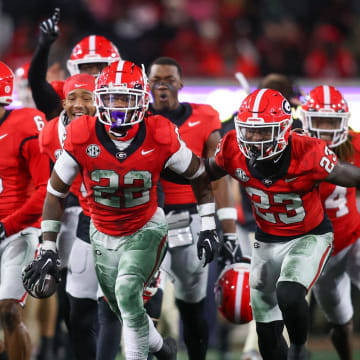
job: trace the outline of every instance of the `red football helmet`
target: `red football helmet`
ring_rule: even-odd
[[[149,104],[149,87],[146,75],[144,69],[129,61],[122,61],[113,63],[104,69],[101,73],[96,82],[95,92],[97,112],[98,119],[105,124],[111,125],[110,131],[121,128],[123,126],[133,125],[142,121]]]
[[[35,107],[34,101],[33,101],[31,89],[30,90],[28,79],[28,74],[30,66],[30,62],[25,63],[22,67],[20,67],[15,70],[15,79],[16,91],[18,98],[20,101],[22,106],[27,107]]]
[[[290,104],[278,91],[270,89],[258,89],[249,95],[244,99],[234,120],[238,143],[241,152],[248,158],[254,160],[264,160],[282,152],[287,145],[292,123],[292,113]]]
[[[108,65],[113,62],[120,60],[120,56],[118,50],[114,44],[104,37],[97,35],[91,35],[81,40],[78,44],[76,44],[72,51],[70,58],[67,62],[67,67],[69,72],[71,76],[80,73],[79,64],[97,63],[105,63]]]
[[[306,102],[301,109],[301,115],[305,130],[312,136],[318,138],[322,138],[327,142],[329,147],[335,147],[345,142],[348,136],[348,122],[350,115],[347,103],[340,92],[335,87],[326,85],[316,87],[310,91]]]
[[[5,105],[7,105],[11,103],[13,99],[12,97],[14,88],[14,74],[10,68],[4,63],[0,61],[0,104]]]
[[[249,269],[251,264],[245,263],[234,263],[225,267],[219,276],[214,288],[215,294],[215,299],[219,310],[226,319],[232,323],[239,324],[244,324],[250,322],[253,318],[250,303]]]

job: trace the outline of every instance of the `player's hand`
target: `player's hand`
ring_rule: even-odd
[[[6,234],[6,233],[3,223],[0,222],[0,243],[7,237]]]
[[[201,261],[204,255],[205,259],[204,266],[212,261],[217,256],[220,245],[219,239],[215,229],[211,230],[206,230],[200,231],[199,237],[197,243],[198,257]]]
[[[58,25],[60,18],[60,9],[56,7],[52,16],[46,20],[43,21],[40,25],[40,30],[39,43],[42,45],[50,45],[58,38],[59,34],[60,34]]]
[[[24,268],[22,272],[22,278],[24,287],[29,293],[34,289],[34,285],[39,281],[41,283],[44,281],[46,274],[52,274],[58,283],[60,280],[60,260],[57,251],[50,250],[40,249],[37,258]]]
[[[239,243],[238,242],[238,238],[236,233],[225,233],[223,239],[223,243],[219,251],[219,255],[217,259],[220,266],[222,269],[226,266],[237,262],[241,262],[243,258]]]

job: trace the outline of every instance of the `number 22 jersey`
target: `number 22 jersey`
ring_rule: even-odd
[[[245,155],[239,150],[235,130],[227,134],[219,145],[215,157],[216,163],[233,177],[241,183],[251,201],[255,218],[258,226],[261,231],[274,237],[294,238],[306,234],[321,224],[324,219],[324,213],[319,194],[318,183],[329,175],[337,162],[337,157],[322,141],[295,133],[291,135],[288,145],[283,154],[284,158],[280,170],[274,165],[274,175],[267,178],[259,177],[253,168],[249,168]]]
[[[157,198],[156,187],[162,169],[171,156],[180,149],[181,144],[177,129],[170,121],[159,115],[146,117],[139,124],[138,132],[129,146],[122,151],[117,148],[107,133],[105,126],[94,117],[84,116],[73,121],[68,125],[64,149],[79,165],[87,192],[86,199],[88,203],[92,220],[96,228],[100,231],[113,236],[120,236],[132,234],[146,224],[157,209]]]

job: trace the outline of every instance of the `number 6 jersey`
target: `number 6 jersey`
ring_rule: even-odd
[[[73,121],[67,126],[67,132],[64,149],[77,163],[80,169],[87,192],[87,199],[92,220],[96,228],[100,231],[113,236],[120,236],[132,234],[146,224],[157,209],[157,199],[156,188],[161,171],[171,156],[184,147],[187,158],[182,158],[185,169],[190,162],[192,152],[180,141],[176,127],[165,118],[158,115],[146,117],[140,124],[136,136],[126,149],[120,150],[110,138],[104,125],[99,122],[95,117],[84,116]],[[61,169],[58,163],[64,153],[57,162],[55,169],[60,177],[64,180]]]
[[[261,233],[268,235],[266,239],[257,237],[260,241],[285,241],[306,234],[319,226],[324,221],[324,213],[319,194],[318,183],[326,178],[333,169],[337,161],[337,157],[322,141],[295,133],[290,136],[289,143],[282,155],[281,167],[274,162],[274,173],[267,177],[263,177],[254,167],[248,167],[248,160],[239,149],[235,131],[230,131],[218,146],[215,159],[216,163],[242,184],[251,201],[255,218]],[[331,226],[328,222],[326,231],[331,231]]]

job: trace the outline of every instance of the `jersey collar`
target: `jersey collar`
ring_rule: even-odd
[[[139,129],[134,139],[128,147],[122,151],[118,150],[106,131],[105,126],[97,118],[95,128],[96,126],[96,135],[100,142],[108,152],[117,158],[121,162],[125,161],[128,157],[134,153],[143,143],[145,139],[146,135],[146,130],[145,121],[139,122]]]
[[[167,118],[178,127],[185,123],[188,118],[192,115],[192,108],[190,104],[188,103],[180,103],[178,107],[174,110],[170,111],[157,111],[153,108],[152,104],[150,104],[149,109],[150,113],[154,115],[161,115]]]

